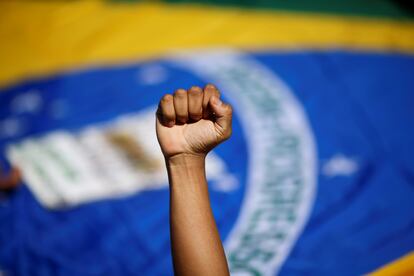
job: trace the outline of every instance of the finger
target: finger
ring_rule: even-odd
[[[166,126],[170,127],[174,126],[176,117],[175,113],[173,100],[173,96],[169,94],[165,94],[162,98],[159,104],[159,107],[157,113],[161,123]]]
[[[182,123],[182,124],[187,122],[188,120],[188,100],[187,91],[183,89],[178,89],[174,94],[174,105],[176,118],[177,122]]]
[[[210,99],[210,105],[215,117],[215,122],[219,128],[223,137],[226,139],[230,137],[232,131],[231,127],[232,119],[232,107],[228,104],[223,103],[218,97],[214,96],[213,95]]]
[[[202,118],[203,112],[202,106],[203,100],[203,91],[200,87],[194,86],[189,89],[188,94],[188,109],[189,117],[194,121],[198,121]]]
[[[211,109],[209,106],[210,98],[213,96],[217,96],[215,97],[220,98],[220,93],[218,89],[212,84],[207,84],[204,89],[203,102],[202,106],[203,110],[203,118],[207,119],[210,118],[211,114],[212,114]]]

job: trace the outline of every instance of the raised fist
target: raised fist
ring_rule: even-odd
[[[220,93],[214,85],[209,84],[203,89],[196,86],[192,87],[187,91],[183,89],[178,89],[173,95],[169,94],[164,95],[158,105],[156,124],[157,137],[165,158],[169,158],[181,154],[190,154],[204,156],[213,148],[223,141],[229,138],[231,134],[232,109],[230,105],[223,103],[220,99]]]

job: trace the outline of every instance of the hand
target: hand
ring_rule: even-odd
[[[182,89],[177,90],[173,96],[168,94],[164,95],[159,104],[156,119],[156,125],[157,137],[163,153],[166,159],[170,190],[170,222],[171,244],[175,275],[229,275],[225,254],[210,206],[205,169],[205,156],[213,148],[221,142],[230,137],[231,131],[232,110],[230,106],[221,102],[219,93],[215,86],[208,85],[203,89],[194,86],[187,91]]]
[[[220,143],[230,137],[231,131],[232,109],[230,105],[226,104],[221,101],[219,92],[214,85],[209,84],[204,89],[194,86],[187,91],[183,89],[179,89],[172,95],[168,94],[164,95],[159,104],[157,112],[156,125],[157,137],[163,153],[166,159],[179,155],[192,155],[204,157],[212,149]]]

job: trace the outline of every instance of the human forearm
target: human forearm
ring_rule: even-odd
[[[180,154],[182,155],[170,157],[166,161],[170,183],[170,223],[171,231],[172,251],[174,263],[174,270],[177,275],[229,275],[224,252],[211,209],[210,205],[205,172],[205,156],[201,155],[194,155]]]
[[[229,275],[226,258],[224,252],[211,209],[210,205],[205,172],[205,156],[216,146],[230,137],[232,130],[231,126],[232,118],[232,107],[220,100],[220,93],[214,85],[208,84],[203,89],[195,86],[187,90],[181,89],[175,90],[174,95],[166,94],[160,100],[156,115],[156,125],[157,137],[163,154],[166,159],[170,188],[170,222],[172,254],[175,274],[182,276],[192,275]]]

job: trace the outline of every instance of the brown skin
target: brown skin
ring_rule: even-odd
[[[224,251],[211,209],[208,192],[205,171],[205,158],[209,151],[222,142],[230,137],[231,131],[232,107],[221,101],[219,92],[214,85],[208,85],[203,89],[194,86],[188,90],[179,89],[173,95],[167,94],[161,99],[157,113],[156,125],[157,137],[166,161],[170,187],[170,229],[172,253],[175,274],[181,276],[192,275],[230,275]]]
[[[9,173],[8,175],[4,175],[3,172],[0,172],[0,191],[8,191],[13,189],[16,188],[21,181],[21,174],[19,170],[17,168],[13,167]]]

